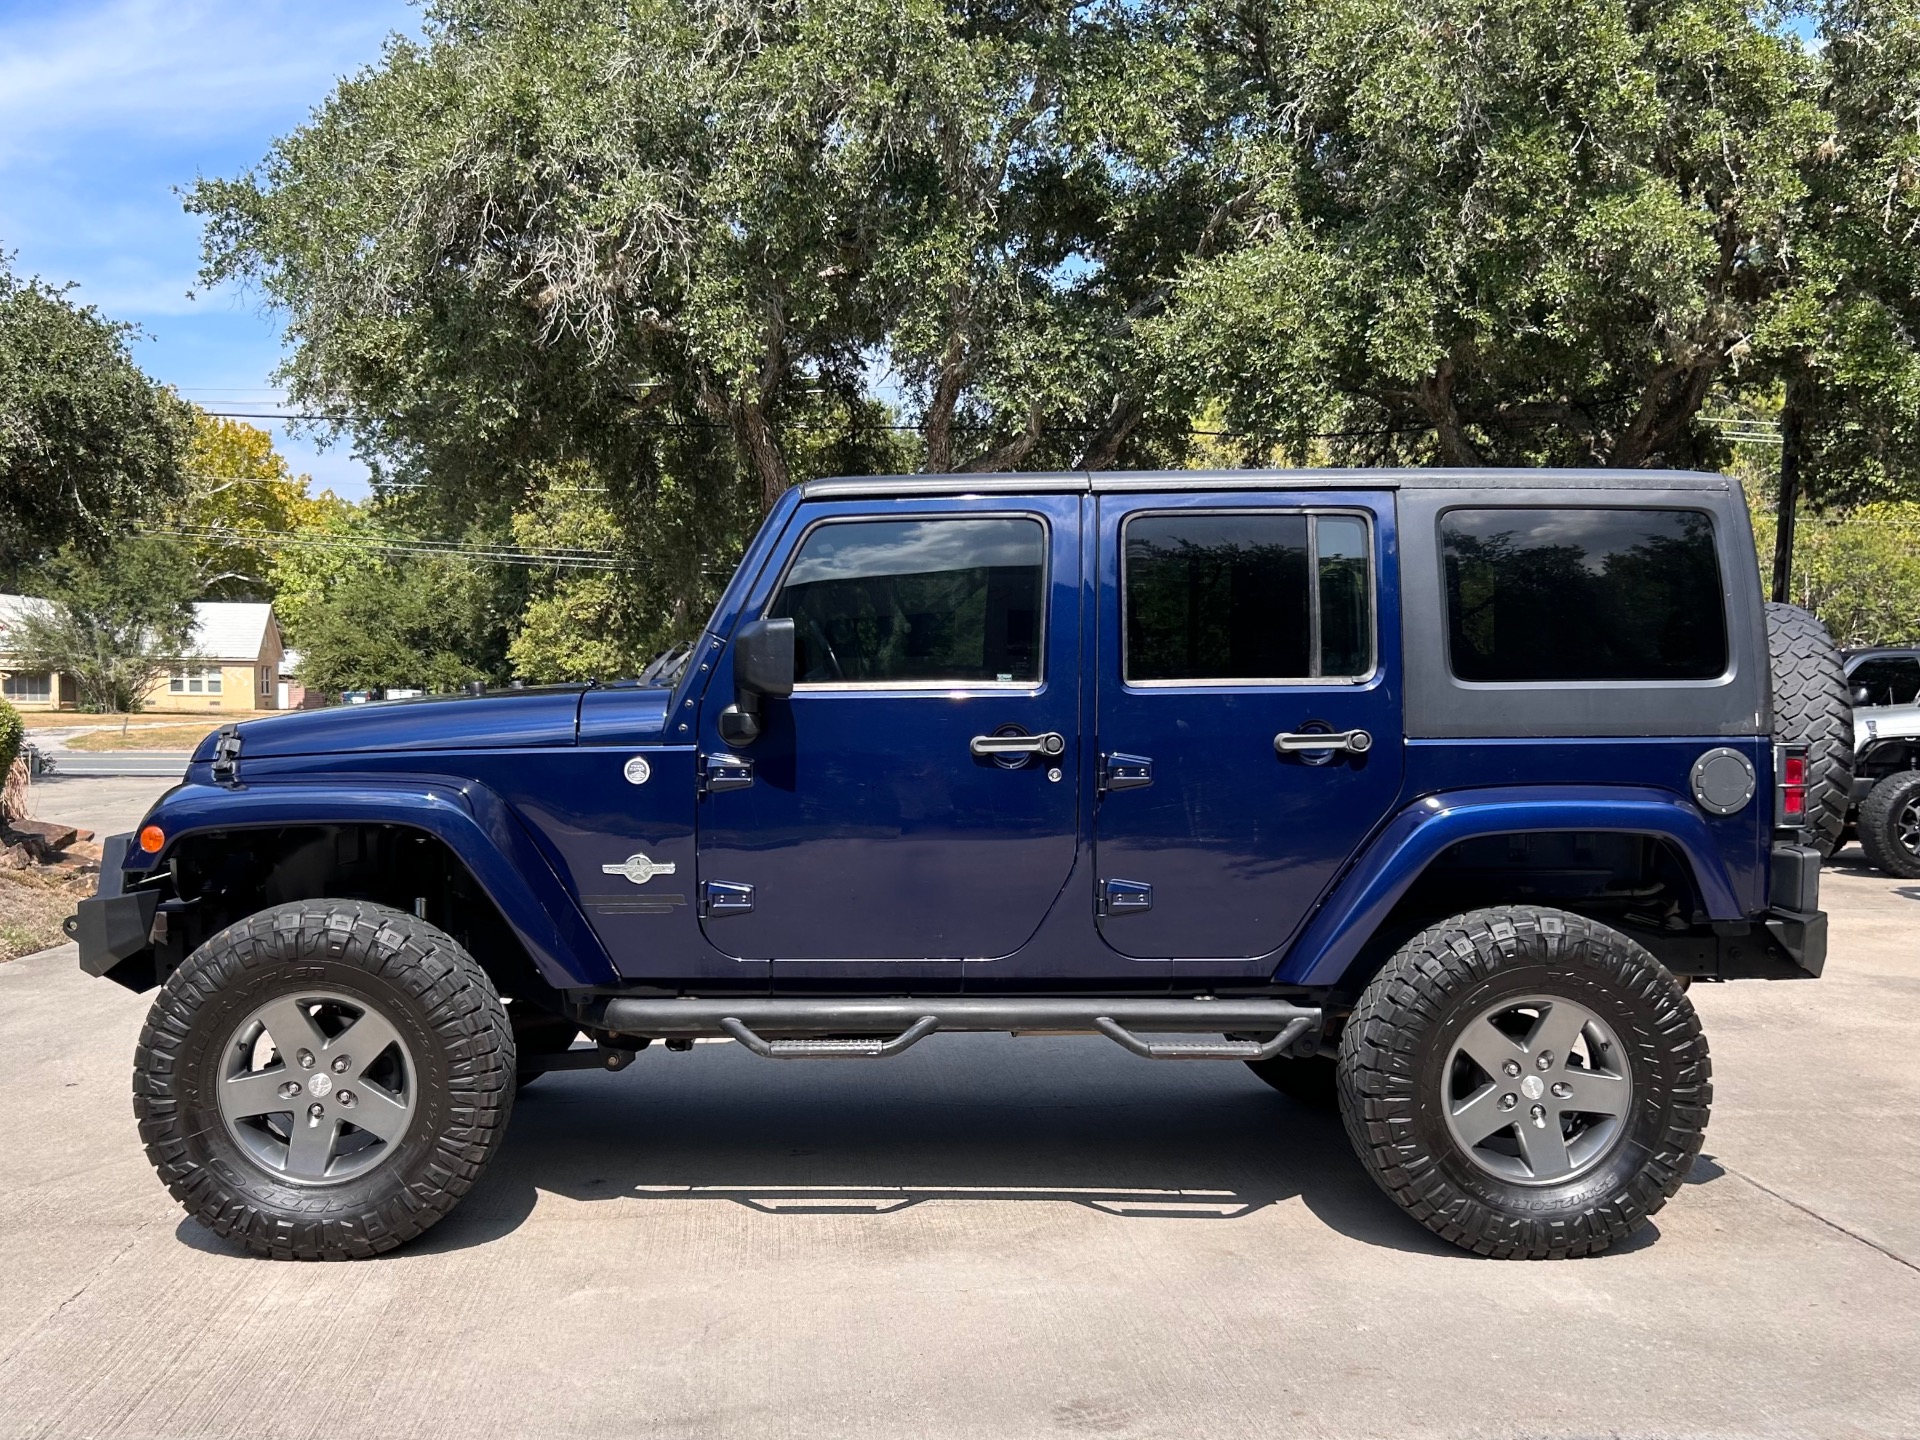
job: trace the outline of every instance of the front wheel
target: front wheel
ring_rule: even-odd
[[[452,1209],[478,1177],[502,1137],[512,1104],[515,1049],[505,1010],[484,971],[450,936],[410,914],[366,902],[318,900],[271,908],[225,929],[199,948],[166,983],[152,1007],[135,1056],[134,1105],[149,1158],[173,1195],[200,1223],[262,1255],[285,1259],[358,1259],[391,1249],[420,1234]]]
[[[1552,909],[1514,907],[1470,912],[1427,930],[1404,945],[1368,986],[1343,1033],[1337,1070],[1343,1119],[1361,1160],[1388,1194],[1427,1228],[1457,1246],[1499,1258],[1550,1258],[1595,1253],[1627,1237],[1677,1191],[1701,1146],[1711,1100],[1710,1061],[1696,1014],[1675,978],[1645,949],[1595,921]]]

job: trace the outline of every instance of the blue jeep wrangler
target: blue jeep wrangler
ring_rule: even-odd
[[[1457,1245],[1502,1258],[1583,1255],[1622,1239],[1676,1192],[1702,1142],[1712,1087],[1690,982],[1819,975],[1826,949],[1818,870],[1846,809],[1846,693],[1832,645],[1809,615],[1764,606],[1743,497],[1723,476],[1662,473],[1361,471],[866,477],[804,484],[774,507],[700,637],[634,681],[419,700],[250,721],[210,736],[137,833],[110,842],[101,891],[70,922],[85,970],[158,995],[138,1046],[133,1096],[143,1142],[171,1193],[206,1226],[278,1258],[370,1256],[418,1236],[468,1192],[502,1139],[517,1089],[553,1069],[622,1069],[644,1046],[722,1036],[767,1059],[892,1057],[939,1031],[1094,1032],[1148,1059],[1243,1061],[1282,1092],[1336,1100],[1363,1165],[1414,1218]]]

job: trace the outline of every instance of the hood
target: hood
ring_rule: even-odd
[[[1854,712],[1856,749],[1876,740],[1894,738],[1911,739],[1920,737],[1920,704],[1903,706],[1856,707]]]
[[[456,750],[540,746],[566,746],[574,744],[581,687],[508,690],[480,695],[393,701],[296,712],[240,723],[241,758],[427,750]],[[204,738],[194,755],[195,762],[211,760],[219,732]]]

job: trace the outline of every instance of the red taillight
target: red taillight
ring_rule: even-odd
[[[1776,823],[1783,827],[1800,828],[1806,821],[1806,796],[1808,780],[1808,761],[1804,750],[1782,746],[1776,749]]]

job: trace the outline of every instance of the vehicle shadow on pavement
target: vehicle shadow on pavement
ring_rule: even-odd
[[[727,1047],[700,1047],[690,1056],[647,1055],[618,1078],[579,1072],[550,1075],[520,1096],[508,1138],[473,1194],[406,1254],[453,1251],[498,1240],[528,1221],[541,1191],[571,1200],[639,1205],[732,1204],[766,1216],[889,1215],[940,1202],[1074,1204],[1113,1218],[1233,1222],[1297,1197],[1327,1227],[1366,1244],[1431,1256],[1477,1259],[1431,1236],[1386,1198],[1360,1168],[1338,1118],[1274,1093],[1238,1066],[1155,1065],[1101,1052],[1096,1041],[1042,1056],[1034,1043],[970,1037],[911,1067],[891,1061],[892,1079],[864,1062],[769,1063]],[[1658,1236],[1650,1225],[1619,1251],[1638,1249]]]

